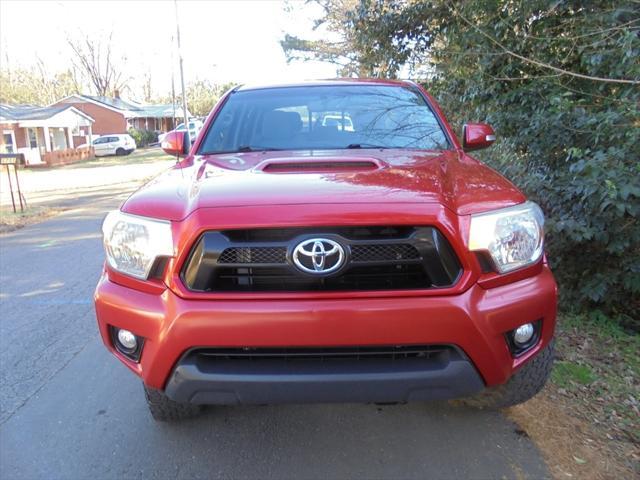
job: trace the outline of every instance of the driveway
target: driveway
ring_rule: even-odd
[[[199,418],[175,424],[156,424],[148,414],[139,380],[104,350],[97,330],[92,303],[92,291],[100,273],[103,256],[99,229],[104,214],[124,199],[130,189],[123,188],[48,220],[0,237],[0,479],[213,478],[430,478],[441,479],[464,478],[547,478],[548,472],[535,445],[499,412],[479,411],[437,403],[390,406],[362,405],[308,405],[216,408]]]
[[[140,150],[128,156],[114,156],[97,158],[91,161],[53,168],[36,168],[22,169],[18,172],[21,191],[26,198],[28,205],[37,205],[61,207],[75,206],[78,201],[92,201],[98,198],[131,190],[146,179],[153,177],[173,164],[176,160],[165,154],[158,148]],[[0,173],[0,205],[11,205],[10,189],[6,172],[3,169]],[[17,186],[13,183],[14,192]]]

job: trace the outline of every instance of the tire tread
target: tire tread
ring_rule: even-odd
[[[199,405],[176,402],[168,398],[162,391],[144,386],[145,395],[150,412],[153,418],[158,421],[175,421],[193,417],[199,414],[203,408]]]
[[[465,404],[482,408],[503,408],[513,406],[524,402],[530,399],[543,389],[550,375],[553,365],[555,350],[555,340],[552,340],[549,344],[510,378],[505,384],[487,389],[475,396],[464,400]]]

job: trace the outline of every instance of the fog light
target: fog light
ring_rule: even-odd
[[[135,351],[138,345],[137,338],[132,332],[123,329],[119,329],[117,333],[117,337],[118,341],[123,348],[129,351]]]
[[[535,332],[534,326],[531,322],[526,324],[522,325],[515,330],[513,334],[513,339],[515,343],[519,346],[526,345],[532,338]]]
[[[113,347],[121,354],[130,359],[136,362],[139,362],[141,356],[145,341],[144,337],[137,335],[130,331],[109,325],[109,333]]]

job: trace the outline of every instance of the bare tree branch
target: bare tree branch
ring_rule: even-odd
[[[126,85],[127,81],[124,77],[120,67],[124,61],[123,57],[113,62],[113,35],[112,31],[104,42],[99,38],[92,38],[86,35],[82,41],[75,40],[70,37],[67,38],[67,42],[72,52],[72,62],[78,71],[83,72],[93,87],[97,95],[104,96],[113,95],[117,91],[121,91]]]

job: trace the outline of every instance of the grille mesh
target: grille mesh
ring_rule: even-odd
[[[218,263],[225,264],[282,264],[286,263],[286,247],[234,247],[225,249],[218,259]],[[352,260],[356,262],[368,262],[402,260],[411,260],[420,258],[420,254],[414,246],[407,244],[384,244],[378,245],[373,244],[369,245],[355,245],[351,247]]]
[[[218,259],[218,263],[227,264],[284,264],[286,261],[286,247],[233,247],[224,250]]]
[[[355,245],[351,247],[352,261],[357,262],[387,261],[398,260],[420,259],[420,254],[414,246],[407,244],[372,244],[370,245]]]

